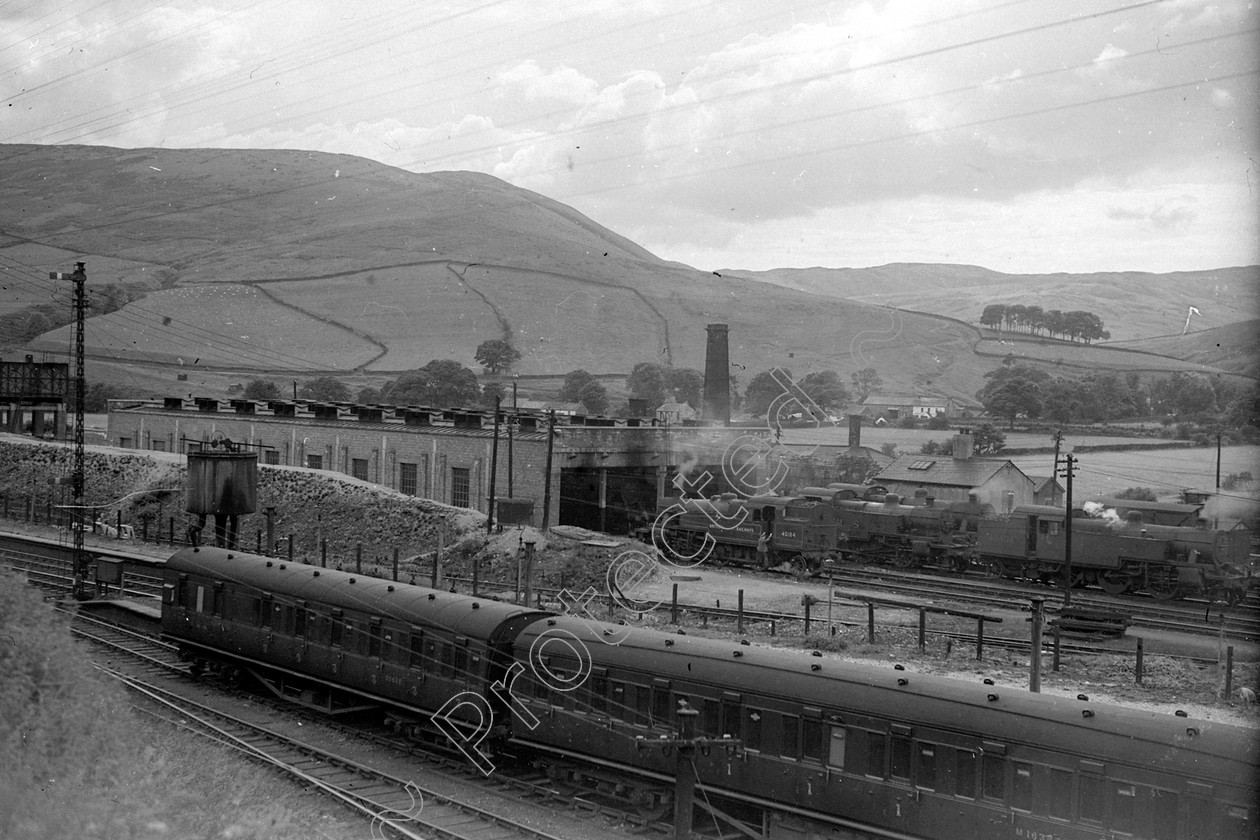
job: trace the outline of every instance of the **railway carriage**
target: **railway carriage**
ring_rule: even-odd
[[[530,677],[517,681],[516,692],[541,723],[534,729],[516,727],[515,740],[553,755],[552,766],[625,789],[624,767],[634,767],[648,779],[669,779],[675,763],[651,742],[676,732],[675,709],[683,702],[699,712],[696,734],[738,740],[743,751],[727,751],[720,740],[695,754],[695,770],[712,811],[756,837],[848,837],[843,832],[866,824],[891,837],[1006,838],[1249,838],[1256,837],[1256,750],[1236,727],[1095,704],[880,667],[825,660],[815,655],[645,630],[606,626],[558,616],[526,627],[516,641],[517,660],[530,663]],[[547,634],[577,640],[581,645],[541,645]],[[573,690],[557,691],[548,671]]]
[[[292,700],[335,714],[387,702],[429,713],[466,689],[494,699],[486,687],[503,678],[512,656],[511,643],[521,628],[545,613],[479,598],[210,547],[178,550],[166,561],[162,621],[164,635],[176,641],[197,670],[210,665],[232,675],[248,672],[276,692]]]

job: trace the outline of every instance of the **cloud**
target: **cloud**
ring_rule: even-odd
[[[592,98],[597,93],[597,85],[595,81],[570,67],[558,67],[545,73],[536,60],[529,59],[499,73],[500,96],[522,95],[529,100],[551,99],[580,105]]]
[[[1106,217],[1116,221],[1146,223],[1158,230],[1187,230],[1198,218],[1198,213],[1191,207],[1184,204],[1177,206],[1161,205],[1152,208],[1136,209],[1121,207],[1111,207],[1106,212]]]

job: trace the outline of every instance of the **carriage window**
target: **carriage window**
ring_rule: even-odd
[[[381,637],[382,629],[380,623],[373,623],[369,625],[369,634],[368,657],[380,658],[381,653]]]
[[[453,645],[443,642],[440,646],[440,672],[443,677],[450,678],[453,674],[454,650]]]
[[[832,726],[830,733],[830,738],[828,762],[831,766],[841,768],[845,767],[847,738],[847,730],[840,726]]]
[[[701,730],[704,734],[715,737],[721,737],[720,714],[720,707],[717,700],[705,698],[704,705]]]
[[[466,678],[469,672],[468,661],[468,651],[461,647],[454,647],[454,659],[453,666],[455,678],[460,679]]]
[[[803,757],[810,760],[821,762],[823,758],[823,728],[821,720],[806,717],[802,722],[802,745]]]
[[[637,723],[644,724],[648,724],[650,717],[650,687],[642,685],[637,685],[634,687],[635,697],[635,719]]]
[[[733,738],[740,737],[741,718],[740,713],[740,704],[736,702],[723,700],[721,706],[722,718],[720,728],[722,735],[728,735]]]
[[[1046,813],[1053,817],[1064,819],[1070,819],[1072,815],[1071,808],[1071,796],[1072,776],[1070,772],[1061,769],[1051,768],[1049,772],[1049,779],[1048,800],[1046,804]]]
[[[588,681],[591,711],[598,713],[607,713],[607,699],[608,681],[606,676],[592,674]]]
[[[911,778],[911,767],[912,743],[909,737],[893,735],[891,739],[890,768],[890,778],[907,780]]]
[[[388,659],[392,658],[401,659],[401,654],[394,642],[394,630],[391,628],[384,628],[383,639],[384,639],[383,654],[383,658]]]
[[[674,721],[673,710],[670,704],[670,695],[668,684],[654,686],[652,690],[652,705],[651,712],[654,726],[670,727]]]
[[[885,775],[885,734],[877,732],[869,732],[867,739],[867,762],[866,775],[881,778]]]
[[[331,617],[329,642],[332,647],[341,647],[343,643],[343,614],[339,611],[334,611]]]
[[[782,739],[780,751],[781,755],[792,758],[797,758],[799,754],[799,718],[791,715],[782,715]]]
[[[423,667],[424,658],[423,655],[423,631],[413,630],[410,637],[410,656],[409,663],[411,667],[416,668]]]
[[[307,614],[305,609],[298,607],[295,613],[295,618],[294,635],[297,637],[305,637],[306,633]]]
[[[611,684],[611,714],[614,716],[624,720],[630,720],[631,716],[626,701],[626,688],[624,683],[614,680]]]
[[[1113,789],[1110,829],[1131,834],[1134,828],[1134,805],[1136,797],[1135,785],[1122,783],[1115,783]]]
[[[977,754],[969,750],[957,750],[955,761],[955,792],[957,796],[974,799],[976,792]]]
[[[1145,816],[1149,827],[1146,833],[1156,840],[1174,840],[1177,832],[1178,797],[1174,792],[1163,790],[1155,789],[1150,791],[1151,797],[1148,801],[1143,803],[1142,812]]]
[[[748,709],[744,725],[744,748],[760,751],[761,747],[762,719],[764,714],[761,710],[753,709]]]
[[[1011,808],[1023,811],[1031,811],[1032,807],[1033,779],[1031,766],[1015,762],[1014,769],[1014,778],[1011,799]]]
[[[936,745],[921,743],[918,746],[918,762],[916,770],[916,786],[929,790],[936,790]]]
[[[1003,757],[999,755],[985,754],[982,761],[983,775],[983,796],[988,799],[1001,800],[1005,799],[1005,762]]]
[[[270,628],[272,620],[272,609],[273,605],[271,599],[269,597],[261,599],[261,609],[259,619],[259,626],[263,628]]]
[[[213,586],[212,605],[212,614],[216,617],[223,617],[225,596],[223,583],[219,582]]]
[[[1102,789],[1102,779],[1095,776],[1081,775],[1079,783],[1078,806],[1078,815],[1081,820],[1098,823],[1102,822],[1104,813]]]

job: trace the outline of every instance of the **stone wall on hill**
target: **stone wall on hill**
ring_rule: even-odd
[[[266,535],[266,508],[275,506],[273,533],[278,539],[294,535],[294,559],[321,562],[321,541],[326,543],[328,565],[353,563],[360,546],[364,563],[391,560],[395,549],[403,559],[434,550],[439,529],[447,546],[485,526],[485,514],[403,494],[335,473],[307,469],[259,465],[256,512],[239,518],[240,548],[249,551],[255,550],[259,534]],[[122,522],[144,533],[168,535],[172,516],[177,541],[197,518],[185,511],[186,470],[182,458],[168,454],[148,455],[90,449],[84,453],[84,503],[97,509],[103,522],[114,524],[121,513]],[[68,482],[73,472],[73,449],[65,445],[0,439],[0,489],[12,514],[22,510],[31,499],[42,520],[45,511],[73,503]],[[209,521],[202,541],[213,540],[213,521]]]

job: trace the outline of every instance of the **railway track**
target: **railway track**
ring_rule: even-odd
[[[921,599],[949,599],[962,601],[973,607],[1000,609],[1027,608],[1033,597],[1047,598],[1048,609],[1056,609],[1062,600],[1062,590],[977,578],[960,579],[915,572],[904,572],[880,567],[871,569],[845,569],[831,576],[836,587],[862,589],[877,588],[881,591]],[[1200,601],[1161,603],[1139,599],[1125,599],[1094,593],[1082,593],[1073,591],[1072,606],[1127,615],[1135,626],[1200,635],[1218,635],[1223,631],[1233,641],[1260,641],[1260,613],[1250,602],[1234,607]]]
[[[251,695],[243,713],[241,701],[190,679],[174,645],[84,616],[75,617],[74,635],[88,640],[110,654],[110,664],[97,666],[136,694],[142,712],[240,752],[244,756],[273,766],[303,785],[318,790],[358,812],[371,824],[372,837],[437,838],[444,840],[568,840],[597,836],[608,830],[588,819],[609,814],[594,805],[583,809],[589,818],[559,831],[541,826],[550,822],[573,823],[572,819],[556,820],[557,801],[563,799],[573,812],[572,799],[561,790],[538,791],[547,785],[545,777],[536,785],[508,784],[505,779],[479,780],[468,774],[453,786],[449,773],[420,759],[414,745],[349,726],[303,727],[319,741],[344,741],[345,734],[366,735],[408,759],[408,777],[364,763],[324,744],[300,740],[284,732],[285,720],[294,717],[292,708],[279,709],[279,721],[271,714],[257,720],[258,698]],[[531,812],[523,820],[520,811]]]

